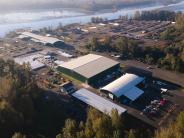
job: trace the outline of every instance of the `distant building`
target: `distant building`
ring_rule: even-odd
[[[114,100],[115,99],[126,98],[127,100],[134,101],[142,95],[145,92],[138,87],[144,87],[145,79],[145,78],[137,76],[138,75],[130,74],[126,73],[126,74],[106,86],[102,88],[101,89],[100,91],[108,95],[108,97]]]
[[[29,64],[31,69],[34,70],[35,70],[45,67],[45,64],[44,64],[39,61],[38,62],[38,58],[42,57],[42,55],[38,54],[34,54],[36,55],[22,56],[14,58],[14,61],[18,64],[23,65],[24,63],[28,63]]]
[[[82,82],[89,83],[87,84],[92,84],[96,82],[104,77],[117,71],[120,69],[120,63],[111,59],[98,55],[92,54],[88,54],[88,55],[77,58],[69,61],[62,64],[58,67],[58,70],[65,74],[66,74]]]
[[[59,46],[64,44],[64,41],[62,40],[60,40],[56,38],[45,36],[38,35],[33,33],[27,32],[23,32],[19,37],[20,39],[27,40],[31,40],[37,43],[40,43],[45,45],[54,46]]]

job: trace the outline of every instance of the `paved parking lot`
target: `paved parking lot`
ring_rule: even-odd
[[[121,60],[120,62],[123,64],[127,67],[133,67],[142,69],[148,71],[152,72],[152,76],[156,78],[160,79],[176,84],[181,86],[184,87],[184,74],[178,73],[172,71],[168,71],[163,69],[157,68],[154,66],[153,65],[153,69],[148,69],[147,67],[151,65],[144,64],[144,63],[133,60]]]
[[[145,122],[157,128],[161,126],[166,125],[170,122],[176,119],[177,114],[182,110],[184,109],[184,104],[183,102],[184,94],[182,94],[178,95],[179,92],[178,91],[173,89],[169,89],[167,93],[163,94],[161,94],[161,92],[158,86],[154,85],[151,86],[145,90],[145,94],[138,99],[138,100],[131,104],[127,105],[123,105],[124,107],[128,109],[128,113]],[[147,108],[149,109],[148,112],[143,113]],[[163,99],[164,99],[164,103],[163,104]],[[159,105],[162,103],[163,105]],[[155,111],[154,113],[151,111]]]

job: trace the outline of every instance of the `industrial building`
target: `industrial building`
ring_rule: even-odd
[[[50,46],[60,46],[64,44],[64,41],[60,40],[56,38],[45,36],[38,35],[33,33],[27,32],[23,32],[19,37],[20,39],[27,40],[31,40],[37,43],[39,43]]]
[[[138,76],[134,74],[130,74],[126,73],[126,74],[104,87],[100,89],[100,91],[108,95],[108,97],[114,100],[115,99],[125,98],[131,101],[134,101],[141,96],[144,92],[144,91],[139,88],[143,88],[145,83],[145,78]]]
[[[62,64],[58,67],[58,70],[65,74],[70,76],[80,81],[88,84],[92,84],[98,80],[99,80],[114,72],[116,72],[120,70],[120,63],[111,59],[98,55],[93,54],[90,54],[83,56],[69,61]]]
[[[116,109],[117,110],[119,115],[121,115],[121,114],[126,112],[127,110],[124,108],[106,99],[104,99],[104,98],[93,93],[86,89],[81,89],[72,94],[72,96],[73,96],[83,102],[91,106],[104,113],[108,115],[112,115],[111,114],[112,109]]]
[[[34,70],[35,70],[45,67],[45,64],[44,64],[37,59],[41,57],[44,55],[37,54],[33,54],[35,55],[23,56],[14,58],[14,61],[18,64],[23,65],[25,63],[29,63],[31,69]]]
[[[67,83],[62,83],[64,84],[60,85],[61,93],[71,94],[72,93],[76,91],[76,89],[72,82],[65,82]]]

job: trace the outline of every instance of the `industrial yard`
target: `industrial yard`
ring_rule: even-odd
[[[166,124],[170,121],[175,119],[174,115],[184,106],[182,99],[184,95],[179,92],[179,89],[184,86],[184,81],[181,76],[174,72],[164,71],[158,68],[150,69],[147,64],[131,60],[122,60],[117,57],[111,56],[111,52],[107,53],[100,53],[96,51],[91,52],[86,50],[85,45],[94,35],[100,40],[101,40],[105,37],[117,38],[121,36],[140,41],[143,41],[143,47],[152,47],[161,45],[167,43],[157,39],[158,34],[167,28],[167,27],[172,25],[172,22],[148,21],[127,21],[118,19],[118,20],[101,23],[91,23],[83,25],[77,24],[70,25],[53,30],[42,30],[38,31],[32,30],[25,30],[16,33],[15,37],[1,39],[0,44],[0,57],[6,60],[13,60],[18,64],[23,65],[27,62],[35,76],[38,84],[42,88],[55,93],[64,98],[69,99],[75,98],[107,114],[114,108],[118,109],[119,114],[127,113],[142,121],[143,121],[156,128],[160,127],[161,125]],[[126,68],[132,69],[130,68],[138,68],[142,70],[143,74],[136,71],[129,72]],[[151,72],[149,76],[144,75],[146,71]],[[170,74],[175,77],[170,78]],[[163,76],[169,76],[166,78]]]
[[[86,45],[90,39],[94,36],[98,37],[98,39],[103,41],[104,37],[119,38],[117,37],[124,36],[133,39],[135,39],[140,40],[145,42],[145,46],[150,46],[150,43],[152,46],[159,45],[160,45],[165,42],[161,41],[156,41],[158,37],[159,33],[166,29],[169,26],[173,24],[170,22],[165,21],[161,22],[157,21],[139,21],[131,20],[133,21],[119,20],[113,20],[115,21],[111,21],[103,23],[91,23],[83,25],[77,24],[75,24],[69,25],[63,28],[62,27],[50,32],[50,34],[57,38],[62,39],[67,43],[71,45],[75,46],[76,49],[80,49],[80,47]],[[42,30],[40,33],[43,35],[47,35],[45,31]]]

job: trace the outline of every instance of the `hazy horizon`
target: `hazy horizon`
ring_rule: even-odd
[[[130,5],[135,5],[142,4],[146,3],[146,4],[150,3],[154,4],[158,3],[162,3],[162,0],[69,0],[71,1],[65,0],[0,0],[0,11],[6,11],[23,10],[28,9],[28,10],[33,9],[37,9],[56,8],[64,8],[62,7],[71,8],[79,8],[92,10],[95,9],[111,8],[117,6],[125,6],[129,4]],[[164,3],[173,3],[178,2],[183,0],[165,0]]]

